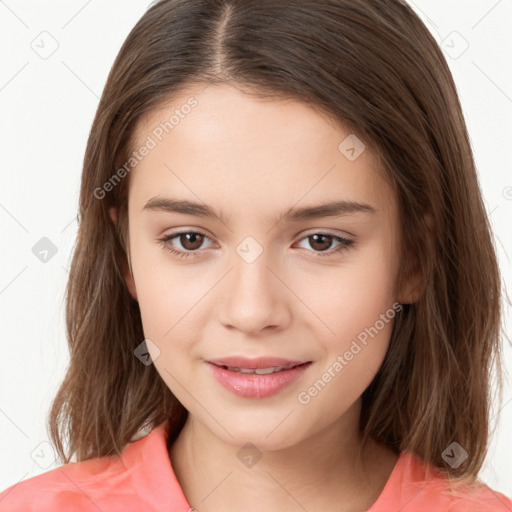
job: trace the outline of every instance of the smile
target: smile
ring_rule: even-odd
[[[230,367],[225,365],[219,366],[212,363],[207,363],[211,370],[215,379],[226,389],[239,396],[247,398],[264,398],[275,394],[301,378],[312,363],[307,362],[296,365],[261,368],[250,368]]]

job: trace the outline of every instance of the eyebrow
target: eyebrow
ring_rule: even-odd
[[[370,204],[344,200],[339,200],[311,206],[298,208],[291,208],[280,217],[278,221],[293,222],[297,222],[307,220],[346,215],[357,213],[367,213],[374,214],[378,211]],[[214,219],[218,220],[227,225],[227,220],[222,212],[216,210],[211,206],[187,200],[183,200],[172,198],[157,197],[149,199],[143,209],[143,211],[161,211]]]

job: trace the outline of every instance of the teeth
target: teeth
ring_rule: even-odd
[[[250,369],[234,367],[225,367],[230,370],[241,373],[248,374],[252,374],[257,373],[255,374],[262,375],[269,374],[281,371],[284,369],[287,369],[291,367],[272,367],[266,368]]]
[[[273,373],[280,371],[281,371],[286,367],[280,367],[274,368],[270,367],[272,368],[267,368],[255,369],[255,373],[261,375]]]

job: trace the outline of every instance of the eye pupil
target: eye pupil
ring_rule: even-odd
[[[315,241],[311,243],[311,247],[321,251],[323,250],[327,250],[331,246],[332,240],[333,237],[329,235],[319,234],[309,236]],[[320,247],[315,247],[315,244],[319,245],[318,244],[318,239],[323,239],[324,243],[319,243]],[[325,239],[327,239],[327,245],[325,242]]]
[[[180,237],[180,242],[185,249],[193,251],[201,247],[202,243],[202,239],[203,235],[199,233],[183,233]],[[190,245],[191,242],[191,247]]]

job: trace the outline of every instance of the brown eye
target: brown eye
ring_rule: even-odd
[[[192,251],[199,249],[203,243],[204,235],[199,233],[191,232],[189,233],[184,233],[180,234],[178,239],[184,249]]]
[[[309,246],[312,250],[307,251],[312,252],[317,256],[333,256],[334,254],[341,253],[346,250],[352,245],[354,244],[354,240],[346,239],[346,238],[326,233],[313,233],[302,238],[300,243],[306,241]],[[333,250],[331,247],[333,242],[339,244]]]
[[[310,246],[314,249],[320,251],[324,251],[329,249],[335,236],[330,235],[320,234],[316,234],[306,237],[313,240],[313,242],[310,242]]]
[[[210,240],[209,237],[199,232],[189,231],[182,232],[164,236],[163,238],[159,239],[163,248],[180,257],[187,258],[190,256],[196,256],[203,251],[199,250],[205,240]]]

